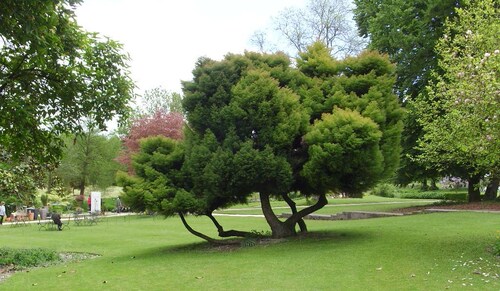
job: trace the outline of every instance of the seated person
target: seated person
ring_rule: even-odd
[[[61,231],[62,231],[62,226],[61,215],[57,213],[53,213],[51,216],[52,219],[54,223],[58,226],[58,230]]]

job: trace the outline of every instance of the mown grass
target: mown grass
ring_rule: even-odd
[[[348,211],[375,211],[386,212],[401,208],[426,205],[436,203],[437,200],[433,199],[411,199],[391,198],[368,195],[361,199],[357,198],[329,198],[329,204],[316,212],[318,214],[333,214]],[[247,214],[257,215],[262,214],[259,202],[252,202],[246,205],[240,205],[218,211],[216,213],[233,214]],[[291,213],[290,208],[282,201],[271,201],[276,214],[287,213]],[[297,207],[299,210],[310,205],[313,201],[306,201],[304,198],[295,200]]]
[[[11,267],[14,269],[21,269],[29,267],[33,267],[47,264],[49,263],[58,261],[59,257],[57,253],[53,250],[44,249],[38,248],[20,249],[8,248],[2,247],[4,248],[0,248],[0,266],[4,266]]]
[[[97,258],[66,263],[17,273],[0,284],[0,289],[15,290],[34,288],[57,290],[315,290],[430,290],[457,289],[466,286],[468,290],[500,290],[500,279],[493,274],[500,273],[500,261],[489,251],[500,228],[498,214],[459,212],[347,221],[308,221],[309,235],[274,243],[241,248],[213,248],[187,232],[177,217],[167,219],[137,216],[109,218],[96,226],[75,226],[63,231],[40,231],[34,226],[14,228],[4,225],[0,230],[4,246],[16,248],[47,248],[62,252],[81,252],[99,254]],[[218,217],[226,229],[266,231],[267,226],[263,218],[245,217]],[[215,230],[209,219],[188,217],[195,229],[216,236]]]

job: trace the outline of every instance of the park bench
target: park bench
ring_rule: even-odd
[[[15,211],[17,212],[12,213],[12,222],[11,226],[27,226],[28,217],[27,212],[19,211]]]
[[[76,226],[87,226],[96,225],[99,221],[99,213],[95,212],[93,212],[89,214],[83,214],[77,212],[73,214],[73,220]]]

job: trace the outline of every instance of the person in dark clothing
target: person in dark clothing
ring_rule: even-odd
[[[62,223],[60,214],[56,213],[53,213],[51,217],[54,223],[58,226],[58,230],[61,231],[62,231],[62,225],[63,225]]]

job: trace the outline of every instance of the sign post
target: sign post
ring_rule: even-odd
[[[100,214],[101,210],[101,192],[91,192],[91,213],[99,212]]]

